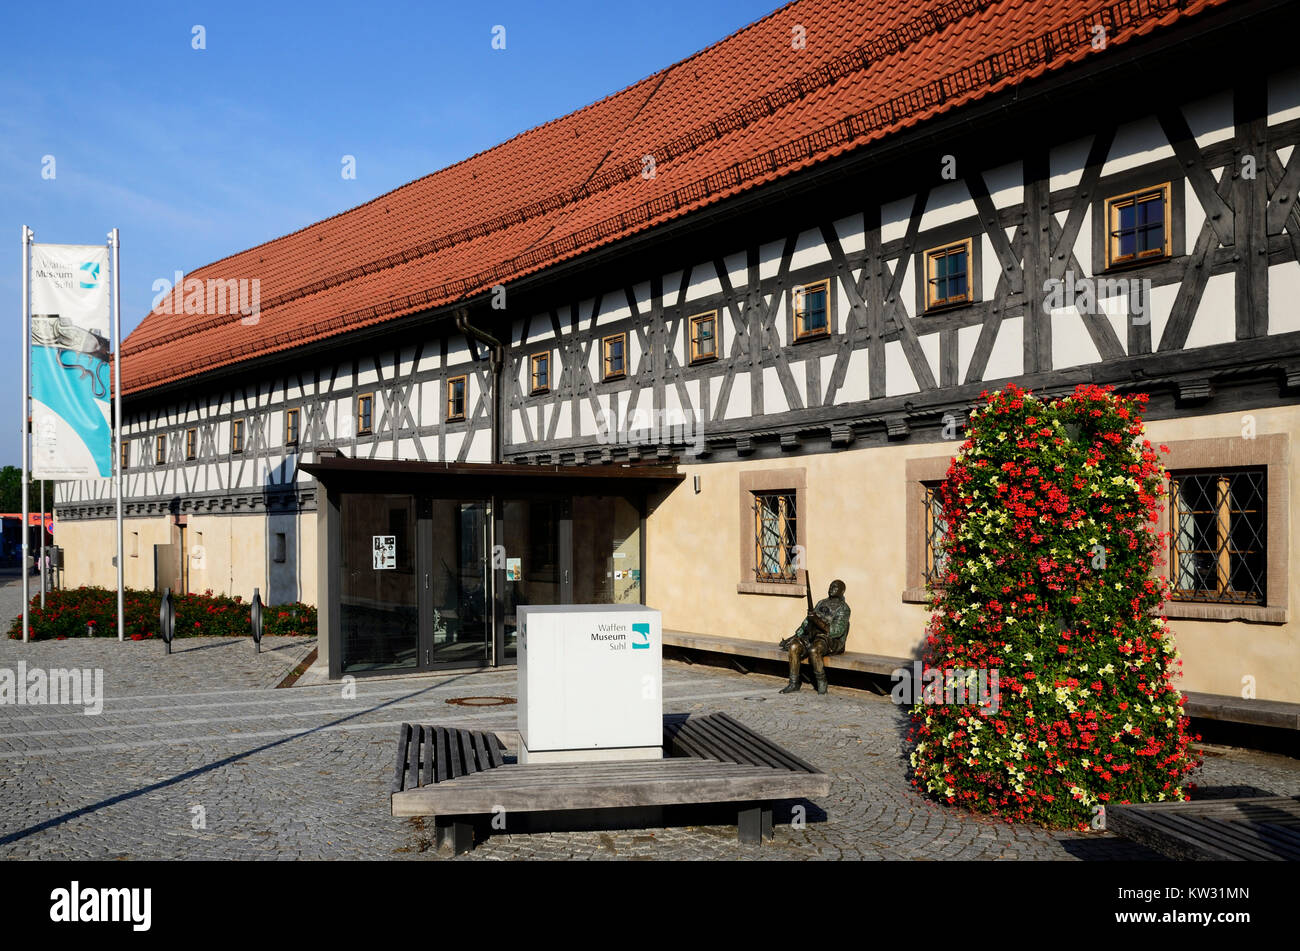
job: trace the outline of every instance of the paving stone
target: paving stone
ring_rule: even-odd
[[[494,730],[513,730],[515,709],[449,706],[450,697],[515,694],[514,670],[356,682],[356,698],[344,700],[339,685],[271,689],[315,645],[302,639],[267,639],[264,654],[253,654],[249,640],[199,637],[177,641],[177,652],[167,658],[160,643],[89,639],[31,643],[0,640],[0,667],[98,667],[105,672],[104,708],[97,717],[70,707],[0,706],[0,858],[75,859],[396,859],[416,861],[487,861],[525,858],[624,861],[655,859],[1126,860],[1153,856],[1114,835],[1052,832],[972,815],[922,797],[909,785],[902,748],[907,717],[886,698],[834,686],[824,698],[810,691],[779,698],[782,679],[670,662],[665,664],[665,707],[670,712],[724,711],[829,772],[832,792],[819,803],[780,804],[774,838],[760,847],[740,847],[733,820],[713,809],[671,809],[665,828],[494,832],[471,853],[455,858],[432,847],[432,822],[390,817],[389,790],[398,723],[416,721]],[[1284,756],[1216,747],[1194,779],[1202,786],[1253,786],[1275,794],[1300,795],[1300,764]],[[789,825],[796,804],[807,814],[803,829]]]

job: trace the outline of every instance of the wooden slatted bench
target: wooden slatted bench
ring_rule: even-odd
[[[1256,797],[1252,798],[1110,806],[1106,810],[1106,828],[1174,859],[1185,860],[1300,861],[1300,797]]]
[[[448,841],[457,855],[473,847],[473,817],[496,813],[528,813],[709,803],[738,803],[738,839],[748,845],[772,835],[772,808],[775,801],[823,796],[829,792],[829,777],[805,761],[723,713],[706,716],[666,715],[664,729],[665,759],[533,764],[504,763],[501,740],[492,734],[441,727],[401,725],[397,764],[391,798],[393,817],[433,816],[439,848]]]

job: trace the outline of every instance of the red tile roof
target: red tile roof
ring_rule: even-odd
[[[151,312],[123,344],[123,393],[132,393],[474,295],[852,150],[997,91],[1111,49],[1228,0],[897,0],[797,0],[715,44],[613,95],[348,211],[199,269],[189,279],[259,279],[260,318],[245,324],[238,315],[184,315],[180,290],[174,291],[174,313]],[[1107,24],[1106,50],[1093,49],[1093,26]],[[645,155],[655,156],[655,177],[642,177]],[[805,30],[805,49],[792,42],[796,25]]]

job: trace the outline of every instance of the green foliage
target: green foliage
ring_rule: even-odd
[[[0,512],[11,513],[21,513],[22,509],[21,491],[22,487],[22,471],[20,467],[12,466],[4,466],[0,471]],[[34,513],[40,511],[41,482],[36,480],[29,480],[29,510]],[[46,512],[52,512],[54,505],[54,481],[45,481]]]

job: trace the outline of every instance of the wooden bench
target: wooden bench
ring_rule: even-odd
[[[743,844],[755,844],[772,835],[772,805],[775,801],[827,795],[830,778],[803,760],[723,713],[706,716],[669,715],[664,718],[665,759],[571,763],[523,764],[504,762],[504,746],[496,735],[442,727],[401,725],[397,763],[391,798],[393,817],[433,816],[438,848],[449,843],[457,855],[473,847],[473,817],[491,814],[530,813],[708,803],[738,803],[738,837]]]
[[[1300,797],[1257,797],[1253,798],[1109,806],[1105,811],[1106,828],[1176,860],[1300,861]]]

